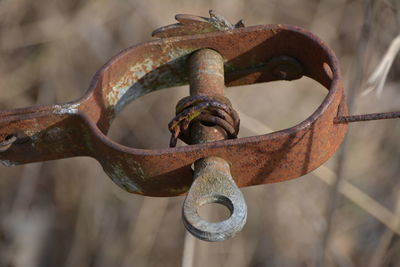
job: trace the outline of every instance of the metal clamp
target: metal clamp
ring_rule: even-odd
[[[114,57],[97,72],[85,94],[78,100],[60,105],[53,105],[0,111],[0,145],[4,148],[0,154],[0,162],[8,166],[18,164],[80,156],[88,156],[97,159],[105,171],[115,183],[128,192],[151,196],[174,196],[188,193],[183,209],[183,219],[188,230],[199,238],[210,241],[222,240],[234,235],[243,227],[246,219],[247,209],[239,187],[277,182],[299,177],[317,168],[332,156],[340,145],[347,131],[347,123],[337,123],[337,118],[344,118],[348,115],[336,57],[332,51],[317,37],[305,30],[287,25],[265,25],[244,28],[242,21],[233,25],[211,11],[210,18],[186,15],[176,15],[179,23],[161,28],[153,33],[160,39],[130,47]],[[263,135],[245,138],[236,138],[239,122],[229,103],[223,97],[225,87],[281,80],[295,80],[307,75],[330,90],[317,110],[301,123],[285,130]],[[191,97],[196,101],[202,98],[206,102],[193,106],[184,106],[187,117],[176,117],[177,124],[170,124],[174,138],[180,138],[192,145],[153,150],[125,147],[109,139],[107,133],[113,120],[128,103],[150,92],[190,83]],[[197,209],[205,203],[221,203],[231,210],[231,218],[217,223],[206,222],[198,216]],[[8,137],[18,133],[25,135],[27,141],[10,144]]]
[[[151,196],[173,196],[185,194],[189,189],[193,181],[192,163],[202,158],[219,157],[230,163],[230,170],[237,186],[242,187],[277,182],[299,177],[317,168],[332,156],[340,145],[347,130],[347,124],[334,122],[335,118],[348,115],[336,57],[332,51],[310,32],[296,27],[278,24],[247,27],[228,27],[223,30],[206,25],[208,20],[192,16],[178,16],[181,21],[174,29],[174,33],[184,32],[188,34],[169,37],[168,32],[164,32],[165,37],[128,48],[114,57],[97,72],[85,94],[77,100],[64,104],[5,110],[0,110],[0,142],[20,131],[28,138],[26,142],[14,144],[0,154],[0,161],[6,165],[13,165],[79,156],[87,156],[95,158],[115,183],[128,192]],[[109,139],[107,133],[113,120],[127,104],[144,95],[161,89],[189,83],[190,79],[188,61],[193,53],[203,49],[212,49],[223,57],[225,87],[281,80],[293,80],[305,75],[318,82],[328,89],[328,93],[316,111],[301,123],[285,130],[258,136],[216,141],[179,147],[150,150],[123,146]],[[219,19],[214,19],[213,25],[220,25]],[[193,21],[201,21],[203,28]]]

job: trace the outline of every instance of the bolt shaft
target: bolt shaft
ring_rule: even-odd
[[[230,173],[230,167],[227,161],[218,157],[209,157],[197,160],[194,165],[194,181],[185,200],[183,207],[183,221],[188,231],[198,238],[207,241],[222,241],[234,235],[242,229],[246,221],[247,215],[247,207],[241,192],[235,183]],[[223,57],[216,51],[209,49],[203,49],[194,53],[189,60],[190,82],[190,92],[191,96],[198,96],[203,95],[213,97],[223,97],[225,88],[224,81]],[[191,141],[192,144],[196,144],[215,141],[222,140],[227,138],[227,134],[223,128],[217,125],[207,125],[199,121],[195,121],[190,125]],[[224,221],[211,223],[204,220],[198,215],[197,209],[202,205],[211,203],[219,203],[225,206],[230,210],[231,214],[230,218]]]
[[[190,96],[197,96],[202,95],[209,96],[224,96],[224,91],[225,87],[224,80],[223,57],[217,52],[210,49],[203,49],[194,53],[189,60],[190,84]],[[198,121],[195,121],[191,126],[191,140],[192,144],[202,143],[227,139],[227,134],[220,126],[216,126],[209,127]]]

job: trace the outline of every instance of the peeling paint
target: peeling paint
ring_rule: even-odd
[[[128,160],[129,170],[129,175],[125,170],[124,165],[118,162],[115,162],[104,168],[105,172],[109,175],[113,182],[115,183],[123,189],[133,193],[139,193],[139,194],[143,192],[143,190],[139,184],[134,182],[134,180],[143,181],[146,177],[145,173],[143,169],[138,162],[132,160]]]
[[[109,105],[113,106],[117,114],[128,104],[132,101],[146,94],[159,89],[182,85],[188,83],[188,77],[180,76],[173,72],[183,73],[185,71],[181,71],[185,68],[186,57],[196,49],[173,49],[163,49],[165,52],[165,57],[155,60],[150,57],[145,58],[142,62],[137,63],[129,67],[128,73],[122,76],[118,82],[112,85],[109,93],[107,94],[106,99]]]
[[[56,114],[60,115],[69,114],[77,114],[79,110],[78,109],[80,105],[80,103],[76,103],[74,104],[70,104],[56,105],[52,106],[54,107],[53,113]]]

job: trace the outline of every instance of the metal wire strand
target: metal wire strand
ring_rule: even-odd
[[[170,147],[176,147],[178,137],[186,143],[190,143],[190,130],[189,132],[191,122],[198,121],[212,123],[219,126],[225,130],[229,139],[236,138],[239,130],[240,120],[236,111],[232,108],[229,100],[225,98],[204,96],[189,96],[184,98],[179,101],[176,107],[176,115],[168,125],[170,132],[171,132]]]
[[[363,121],[379,120],[400,118],[400,112],[385,112],[383,113],[374,113],[368,114],[354,115],[344,116],[336,118],[335,119],[335,123],[347,123]]]

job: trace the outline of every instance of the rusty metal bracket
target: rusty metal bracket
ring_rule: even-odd
[[[4,151],[0,153],[0,161],[7,166],[79,156],[95,157],[115,183],[129,192],[151,196],[173,196],[185,194],[189,189],[193,181],[192,163],[202,158],[217,157],[229,162],[233,179],[238,187],[277,182],[299,177],[314,170],[330,158],[340,145],[347,130],[347,124],[334,122],[336,116],[348,116],[337,60],[333,52],[317,37],[305,30],[291,26],[278,24],[247,27],[237,26],[221,28],[215,27],[204,34],[203,28],[193,31],[193,20],[202,20],[197,18],[190,19],[180,16],[181,24],[192,24],[192,30],[183,29],[188,34],[162,38],[130,47],[115,56],[97,72],[84,96],[75,101],[63,104],[0,111],[0,143],[5,144],[6,138],[22,132],[26,141],[13,143]],[[151,150],[133,148],[120,145],[107,137],[107,132],[113,120],[128,103],[146,94],[161,89],[189,83],[188,59],[194,52],[205,48],[217,51],[223,57],[225,82],[226,87],[286,79],[290,80],[308,76],[327,88],[328,94],[314,113],[304,121],[285,130],[253,137],[225,140],[180,147]]]
[[[78,100],[63,104],[6,110],[0,110],[0,162],[6,166],[80,156],[87,156],[95,158],[114,182],[128,192],[150,196],[175,196],[187,193],[182,212],[183,220],[187,229],[198,238],[209,241],[221,241],[234,235],[244,227],[247,215],[247,207],[239,187],[278,182],[299,177],[316,169],[333,155],[340,145],[347,131],[347,124],[351,122],[383,119],[400,118],[400,112],[392,112],[356,115],[348,115],[338,63],[334,54],[318,37],[301,28],[282,24],[245,27],[242,21],[232,24],[214,11],[210,11],[210,18],[190,15],[175,15],[178,23],[162,27],[153,32],[153,36],[160,39],[130,47],[116,55],[95,74],[86,93]],[[325,87],[329,92],[320,105],[306,120],[288,129],[258,136],[236,139],[239,128],[239,117],[223,94],[226,87],[281,80],[295,80],[305,76],[313,79]],[[126,105],[146,94],[157,90],[190,83],[190,97],[182,99],[177,106],[177,115],[168,126],[172,134],[170,148],[151,150],[131,148],[115,143],[106,136],[113,120]],[[227,207],[231,213],[230,219],[220,222],[207,222],[199,216],[197,209],[207,203],[219,203]],[[190,146],[175,147],[177,137]]]
[[[211,10],[209,18],[187,15],[176,15],[179,23],[163,27],[152,33],[160,39],[130,47],[113,58],[97,72],[84,96],[70,103],[0,111],[0,162],[8,166],[33,162],[80,156],[87,156],[95,158],[114,182],[128,192],[151,196],[174,196],[188,193],[183,206],[182,214],[185,227],[197,237],[209,241],[221,241],[234,235],[244,227],[247,215],[247,207],[239,187],[277,182],[299,177],[314,170],[330,158],[340,145],[347,131],[347,124],[337,118],[344,118],[348,115],[337,60],[333,52],[315,36],[306,30],[286,25],[266,25],[247,27],[240,21],[234,25]],[[301,123],[285,130],[258,136],[235,139],[239,128],[239,119],[230,102],[223,95],[225,87],[280,80],[295,80],[307,75],[330,90],[317,110]],[[172,135],[170,148],[150,150],[125,147],[109,139],[107,133],[113,120],[128,103],[150,92],[189,83],[191,95],[177,104],[177,115],[169,125]],[[219,203],[227,207],[231,213],[230,219],[220,222],[207,222],[198,215],[197,208],[208,203]],[[177,138],[184,140],[190,146],[174,147]]]

